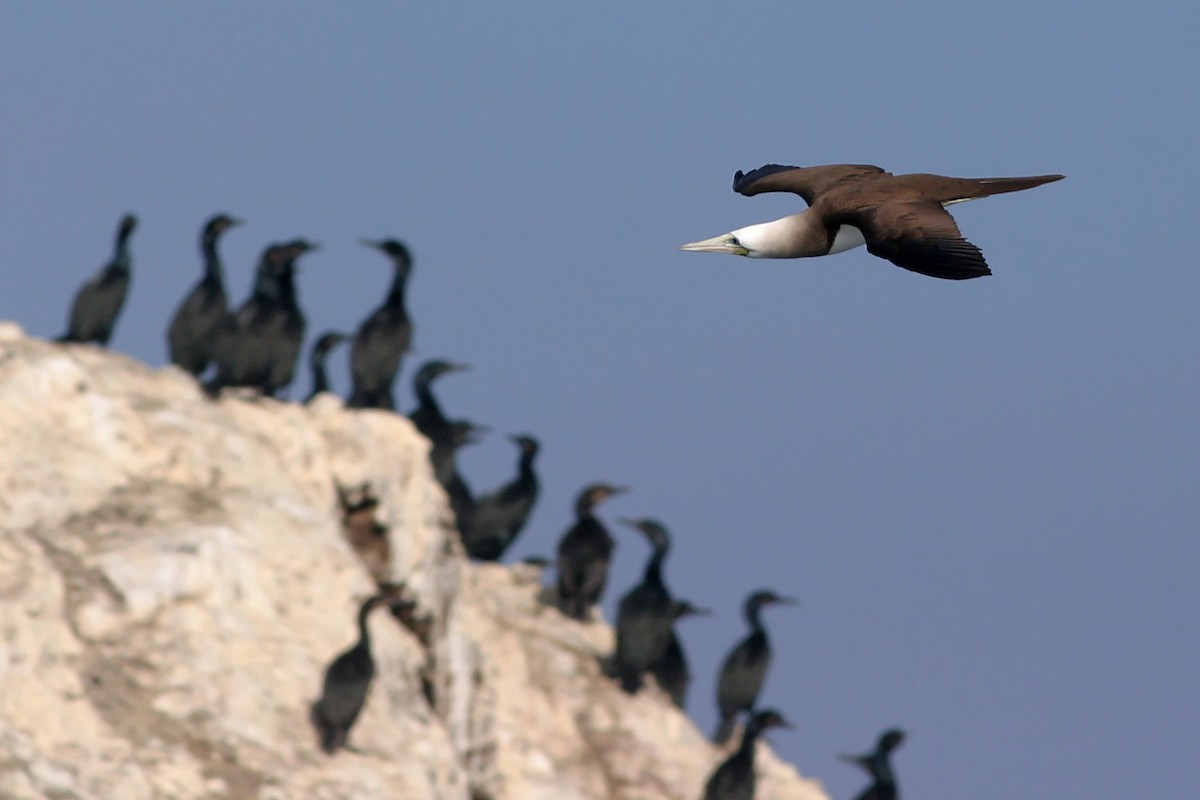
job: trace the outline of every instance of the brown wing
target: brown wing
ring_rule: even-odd
[[[733,182],[734,191],[745,196],[768,192],[789,192],[797,194],[804,199],[807,204],[812,205],[815,197],[846,178],[870,174],[889,174],[881,168],[871,165],[829,165],[809,167],[799,167],[773,164],[769,164],[747,173],[737,170]]]
[[[968,279],[992,274],[981,251],[963,237],[951,215],[937,202],[894,202],[885,204],[848,216],[842,222],[857,226],[863,233],[868,251],[903,268],[933,277],[955,280]]]

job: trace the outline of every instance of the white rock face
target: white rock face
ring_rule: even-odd
[[[62,346],[24,337],[15,325],[0,324],[0,739],[0,798],[19,800],[262,798],[450,800],[699,799],[708,773],[725,756],[654,689],[629,698],[601,673],[598,660],[612,649],[611,628],[572,622],[544,604],[535,567],[470,564],[463,558],[444,495],[427,466],[427,444],[403,417],[379,411],[347,411],[330,395],[309,406],[227,396],[211,402],[188,375],[171,367],[158,370],[89,345]],[[336,487],[367,481],[379,496],[378,519],[390,529],[391,571],[432,621],[427,646],[382,609],[369,620],[377,672],[365,709],[348,737],[352,748],[330,757],[321,751],[307,715],[329,661],[356,640],[354,613],[375,587],[342,535]],[[824,791],[759,745],[759,799],[825,800]],[[432,686],[432,706],[421,676]]]

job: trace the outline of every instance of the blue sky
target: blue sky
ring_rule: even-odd
[[[454,9],[383,3],[6,4],[0,61],[5,146],[0,152],[7,268],[0,276],[6,315],[37,336],[61,333],[74,289],[106,259],[119,215],[136,210],[134,285],[112,347],[155,365],[164,363],[166,321],[200,271],[195,241],[203,219],[220,209],[247,219],[224,243],[230,295],[245,297],[256,257],[266,242],[303,235],[325,246],[305,259],[299,287],[311,332],[352,328],[383,298],[387,264],[354,241],[362,236],[403,238],[416,256],[410,296],[418,353],[402,375],[404,402],[416,360],[440,355],[476,365],[439,386],[447,409],[505,432],[529,431],[543,439],[543,499],[515,554],[552,553],[579,487],[600,478],[634,486],[603,514],[660,517],[676,538],[666,574],[675,592],[716,610],[716,618],[686,622],[684,640],[697,674],[689,708],[704,731],[712,728],[714,670],[744,629],[737,609],[747,591],[766,586],[798,596],[802,605],[766,612],[778,655],[764,697],[798,724],[772,737],[782,755],[844,799],[864,781],[834,755],[866,749],[891,724],[911,733],[895,760],[906,797],[1171,796],[1193,783],[1200,657],[1196,333],[1197,33],[1200,15],[1191,3],[1106,4],[1102,13],[1053,3],[909,4],[471,4]],[[1066,173],[1064,182],[954,208],[963,233],[984,250],[995,276],[957,284],[910,274],[858,250],[821,260],[766,262],[678,252],[677,245],[799,210],[791,196],[738,197],[728,188],[733,171],[767,164],[876,163],[892,171],[977,176]],[[516,452],[499,434],[462,455],[467,479],[481,491],[509,479]],[[620,543],[606,608],[638,578],[647,548],[632,531],[615,530]],[[334,360],[335,381],[345,390],[345,361]]]

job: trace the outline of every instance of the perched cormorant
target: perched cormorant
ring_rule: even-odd
[[[395,239],[377,241],[362,239],[361,244],[378,249],[388,256],[393,266],[393,279],[384,303],[362,322],[353,340],[351,352],[351,371],[353,386],[348,406],[359,408],[376,408],[395,409],[391,386],[399,370],[402,358],[410,346],[413,328],[405,307],[405,289],[412,267],[412,260],[407,248]]]
[[[242,221],[221,213],[210,218],[201,230],[200,247],[204,264],[204,275],[180,304],[168,328],[168,345],[170,361],[198,377],[216,357],[216,341],[227,329],[229,313],[223,278],[223,265],[217,249],[219,237],[230,228],[240,225]]]
[[[336,331],[329,331],[318,337],[311,350],[309,362],[313,380],[313,387],[305,402],[311,401],[317,394],[330,391],[330,387],[325,366],[325,360],[329,352],[348,337],[344,334]]]
[[[526,523],[539,492],[539,483],[532,466],[539,451],[539,442],[528,434],[509,437],[520,450],[516,478],[495,492],[477,499],[468,529],[462,530],[463,542],[469,556],[482,561],[498,561],[513,542]]]
[[[872,778],[873,783],[856,796],[855,800],[898,800],[898,786],[890,764],[889,755],[904,739],[905,735],[902,730],[894,728],[886,731],[881,735],[873,752],[857,756],[841,756],[843,760],[857,764],[868,772]]]
[[[718,680],[717,697],[720,719],[713,741],[718,744],[726,742],[732,733],[738,712],[744,710],[749,711],[754,707],[772,657],[766,631],[760,619],[760,609],[767,604],[796,604],[793,599],[780,596],[770,591],[756,591],[747,597],[744,606],[744,616],[750,626],[750,633],[731,650],[724,661]]]
[[[747,226],[717,237],[683,245],[682,250],[725,253],[758,258],[797,258],[834,254],[865,244],[870,253],[908,270],[933,277],[960,280],[992,274],[979,248],[965,239],[945,207],[958,202],[1027,189],[1064,178],[1058,174],[1008,178],[956,178],[930,174],[892,174],[874,165],[836,165],[799,167],[769,164],[747,173],[738,170],[733,179],[733,191],[748,197],[767,192],[789,192],[797,194],[810,206],[806,211],[770,222]]]
[[[789,724],[776,710],[764,710],[753,714],[746,725],[740,747],[713,772],[705,786],[704,800],[754,800],[756,778],[754,764],[756,741],[765,730],[775,727],[791,728]]]
[[[292,381],[307,321],[298,306],[295,283],[295,261],[301,255],[319,247],[301,238],[287,243],[270,245],[264,252],[257,269],[253,294],[237,311],[219,349],[217,377],[207,387],[211,392],[229,386],[254,387],[269,397]]]
[[[418,405],[408,416],[418,430],[436,446],[440,442],[447,442],[451,439],[450,422],[443,412],[432,391],[432,383],[442,375],[469,370],[469,365],[453,363],[442,359],[436,359],[424,362],[414,376],[413,385]]]
[[[67,332],[57,339],[61,342],[93,342],[103,345],[107,345],[127,295],[131,279],[132,256],[129,247],[129,240],[138,223],[134,214],[126,214],[120,221],[116,236],[113,259],[82,286],[75,296],[70,314]]]
[[[662,566],[670,547],[670,536],[662,524],[652,519],[633,520],[621,518],[621,523],[634,528],[646,536],[653,550],[645,568],[642,581],[621,598],[617,618],[614,666],[623,690],[634,695],[642,686],[642,677],[652,663],[662,657],[668,645],[675,611],[671,596],[662,578]]]
[[[653,675],[660,689],[668,695],[676,707],[683,709],[686,704],[686,696],[691,680],[691,675],[686,656],[677,633],[674,629],[674,622],[689,616],[706,616],[711,613],[706,609],[698,608],[687,601],[674,601],[671,612],[672,624],[666,649],[660,657],[648,666],[647,672]]]
[[[591,607],[599,601],[605,587],[608,569],[615,543],[605,527],[593,513],[596,506],[613,495],[628,491],[627,487],[616,487],[601,482],[584,487],[575,504],[577,522],[566,531],[559,544],[557,558],[557,588],[560,609],[569,617],[583,621],[588,620]]]
[[[384,594],[376,594],[362,603],[357,616],[359,639],[352,647],[339,655],[330,663],[325,672],[322,696],[311,706],[311,718],[318,732],[322,749],[331,755],[346,744],[347,736],[363,707],[370,684],[374,676],[375,664],[372,656],[367,619],[371,611],[378,606],[393,603],[392,599]]]

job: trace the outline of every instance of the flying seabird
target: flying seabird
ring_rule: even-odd
[[[747,173],[735,172],[732,189],[745,197],[773,191],[797,193],[810,206],[806,211],[769,222],[747,226],[710,239],[682,245],[681,250],[726,253],[757,258],[798,258],[834,254],[865,244],[869,252],[908,270],[938,278],[961,280],[992,274],[979,248],[965,239],[945,206],[991,195],[1028,189],[1064,178],[1060,174],[1006,178],[959,178],[928,174],[893,175],[874,165],[833,165],[802,167],[769,164]]]

